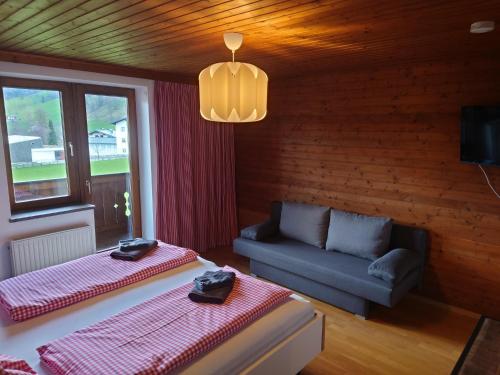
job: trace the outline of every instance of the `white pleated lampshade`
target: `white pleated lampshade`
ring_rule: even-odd
[[[246,63],[236,62],[225,62],[213,64],[202,70],[199,76],[200,108],[200,112],[203,118],[210,121],[225,122],[253,122],[261,120],[266,116],[267,110],[267,96],[268,78],[265,72],[254,65]]]

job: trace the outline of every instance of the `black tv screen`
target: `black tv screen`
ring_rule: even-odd
[[[484,164],[496,165],[500,165],[500,106],[468,106],[462,108],[461,117],[461,161]]]

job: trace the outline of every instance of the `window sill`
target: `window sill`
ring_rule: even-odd
[[[96,207],[91,204],[75,204],[45,209],[41,209],[26,211],[22,211],[11,214],[9,221],[11,223],[28,220],[42,218],[81,211],[94,209]]]

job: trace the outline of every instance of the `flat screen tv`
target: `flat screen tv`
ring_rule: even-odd
[[[500,166],[500,106],[467,106],[462,108],[461,115],[461,161],[474,163],[494,165]]]

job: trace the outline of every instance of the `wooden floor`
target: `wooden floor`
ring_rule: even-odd
[[[314,304],[316,308],[326,314],[326,346],[324,352],[314,360],[302,371],[301,375],[324,374],[427,374],[431,375],[450,374],[472,331],[479,318],[477,314],[442,304],[414,295],[409,295],[394,308],[391,309],[375,305],[369,319],[365,321],[357,318],[352,314],[322,302],[306,297]],[[246,258],[233,254],[231,248],[218,248],[210,251],[202,256],[211,260],[220,266],[227,264],[247,273],[249,272],[249,264]]]

